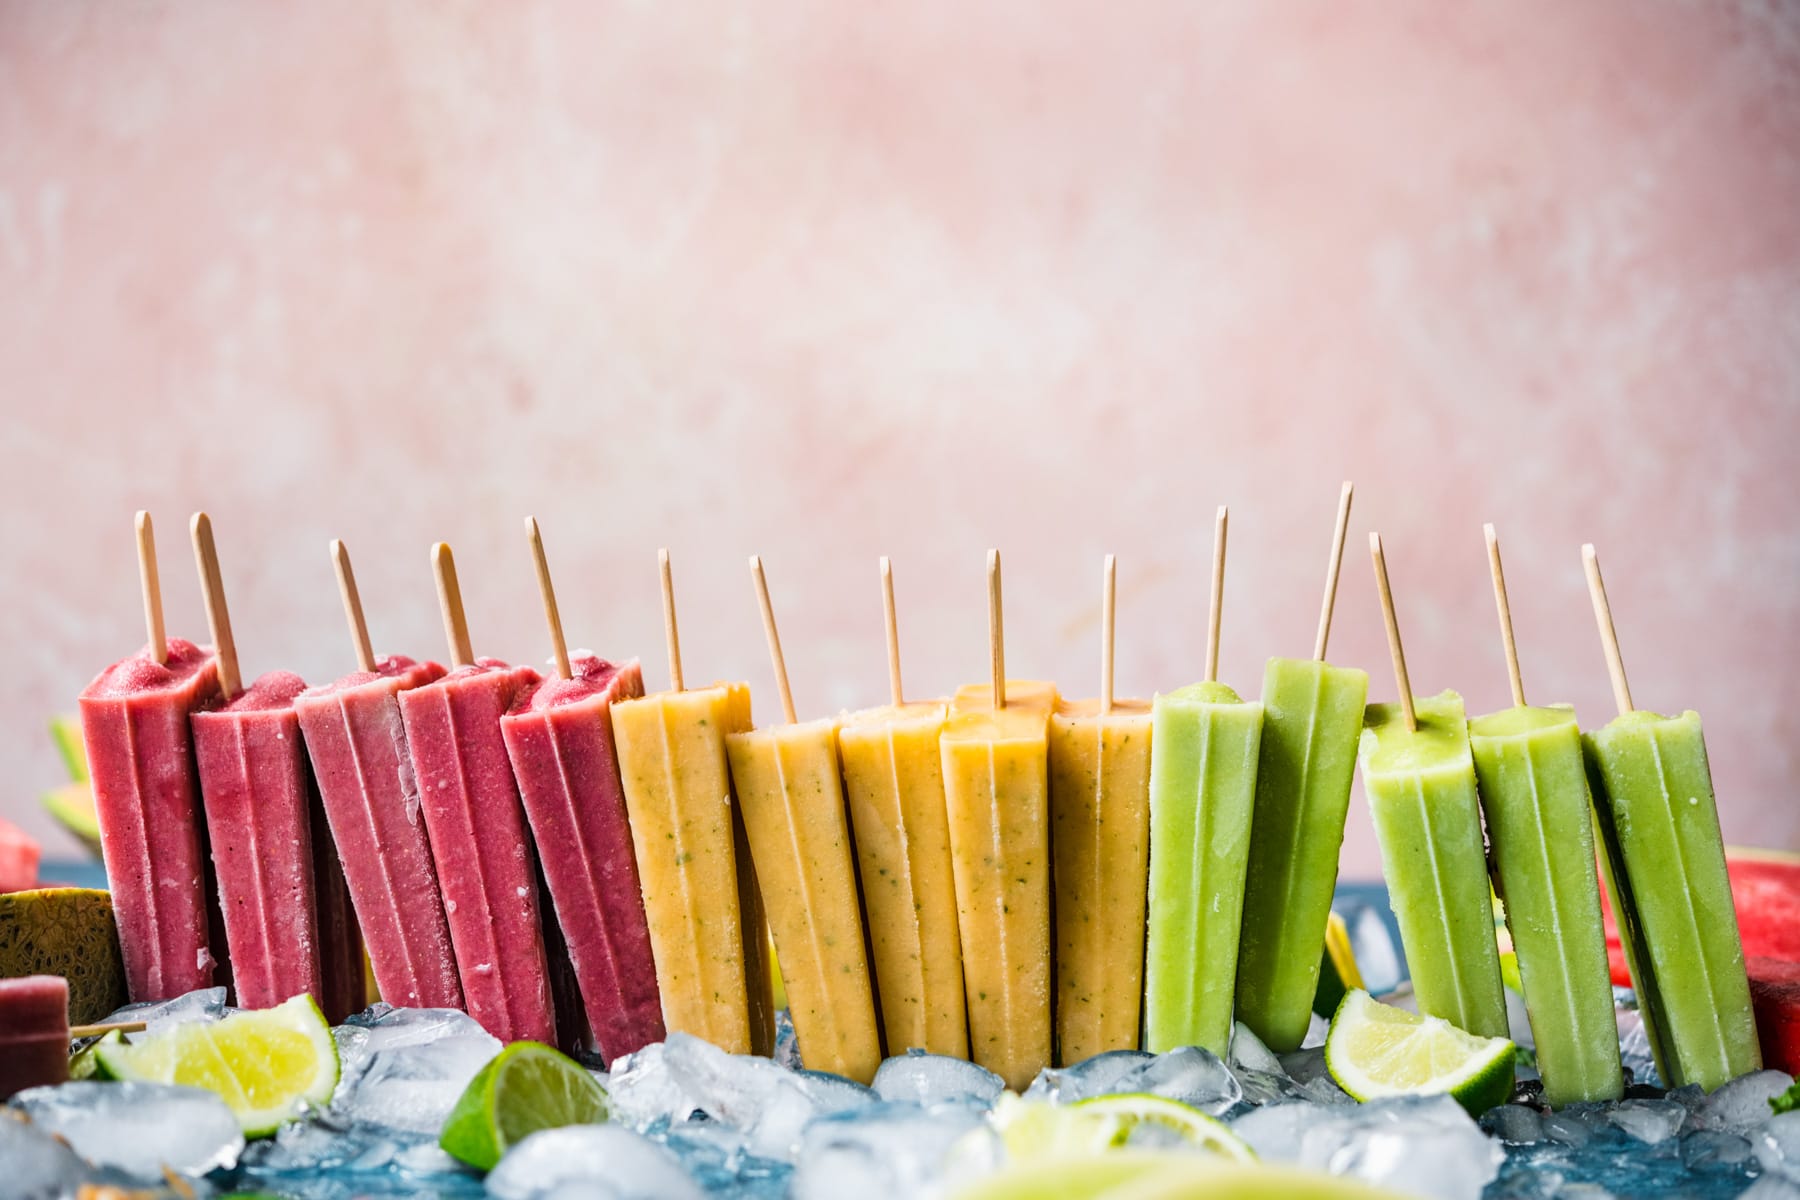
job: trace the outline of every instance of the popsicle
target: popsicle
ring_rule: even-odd
[[[1711,1089],[1762,1065],[1751,1000],[1700,719],[1692,710],[1673,718],[1634,709],[1594,548],[1583,548],[1592,599],[1620,715],[1602,729],[1583,735],[1583,747],[1607,876],[1641,1010],[1662,1079],[1671,1088],[1693,1083]]]
[[[1228,1054],[1232,1030],[1240,934],[1263,721],[1263,704],[1244,701],[1217,678],[1227,510],[1220,508],[1217,525],[1205,681],[1155,696],[1150,761],[1149,929],[1145,997],[1145,1048],[1159,1053],[1184,1045],[1199,1045],[1222,1057]]]
[[[969,1051],[960,940],[939,740],[947,715],[942,701],[906,703],[902,688],[891,570],[885,557],[881,566],[889,642],[890,705],[845,715],[838,726],[838,747],[857,854],[886,1048],[894,1055],[913,1048],[964,1059]]]
[[[1108,1050],[1137,1048],[1143,999],[1146,884],[1150,843],[1151,709],[1147,702],[1114,697],[1112,675],[1116,574],[1114,557],[1106,556],[1103,577],[1101,690],[1097,700],[1059,701],[1048,725],[1048,776],[1054,892],[1057,1060],[1069,1064]]]
[[[399,693],[400,710],[467,1012],[501,1041],[532,1040],[556,1044],[557,1028],[538,896],[536,862],[499,721],[522,690],[539,681],[535,670],[473,655],[450,547],[438,542],[431,554],[454,668],[440,679]]]
[[[535,519],[527,523],[550,627],[557,675],[521,692],[500,725],[541,861],[556,919],[567,944],[589,1028],[607,1062],[664,1039],[665,1031],[643,898],[622,787],[611,717],[612,704],[643,695],[641,671],[636,659],[617,666],[586,652],[568,653]]]
[[[307,686],[297,674],[275,670],[242,687],[210,519],[200,512],[193,520],[193,537],[206,608],[218,654],[219,698],[194,711],[191,721],[202,795],[234,972],[237,1004],[247,1008],[270,1008],[304,991],[310,992],[333,1023],[361,1009],[361,950],[354,924],[338,920],[333,930],[322,925],[318,867],[336,857],[330,844],[314,847],[315,810],[319,804],[293,701]],[[353,942],[352,948],[328,940],[327,933]],[[328,889],[339,884],[326,872]]]
[[[1595,847],[1580,736],[1573,710],[1566,706],[1533,707],[1526,704],[1496,536],[1492,524],[1485,531],[1514,706],[1469,722],[1469,730],[1482,810],[1485,814],[1495,878],[1517,959],[1546,1099],[1552,1105],[1619,1099],[1623,1083],[1595,861]]]
[[[333,541],[332,551],[360,668],[329,686],[309,688],[294,701],[331,835],[381,998],[399,1007],[462,1008],[463,999],[400,710],[399,694],[442,677],[443,667],[401,656],[374,657],[348,555],[341,542]]]
[[[940,743],[945,785],[972,1054],[975,1062],[998,1074],[1012,1089],[1023,1090],[1052,1057],[1052,948],[1047,739],[1049,719],[1058,699],[1053,683],[1007,680],[1004,674],[999,552],[989,551],[991,685],[965,685],[954,695]]]
[[[1270,658],[1262,686],[1263,720],[1240,940],[1236,1002],[1237,1016],[1272,1049],[1282,1054],[1299,1049],[1309,1025],[1346,818],[1367,692],[1366,672],[1328,665],[1325,655],[1352,495],[1351,484],[1345,483],[1341,495],[1314,657],[1309,660]]]
[[[1487,874],[1474,767],[1462,701],[1454,691],[1415,700],[1410,687],[1379,534],[1371,534],[1370,544],[1400,702],[1368,706],[1359,752],[1364,786],[1380,846],[1386,880],[1420,1011],[1480,1037],[1509,1037]]]
[[[70,1044],[67,981],[58,975],[39,975],[0,979],[0,1102],[25,1089],[62,1083],[68,1079]]]
[[[190,712],[218,692],[217,664],[211,652],[184,640],[165,636],[151,521],[147,513],[137,513],[137,540],[148,636],[146,648],[102,671],[80,695],[79,705],[106,871],[119,933],[128,991],[133,1002],[166,1000],[212,985],[226,954],[222,925],[210,915],[217,909],[189,721]]]
[[[863,921],[837,752],[835,719],[798,724],[760,557],[750,559],[785,718],[782,725],[728,733],[726,743],[731,773],[776,950],[803,1065],[869,1083],[883,1058],[863,934]]]
[[[773,1012],[762,906],[727,763],[725,735],[751,727],[748,685],[728,684],[684,690],[667,551],[662,554],[664,608],[672,690],[612,704],[612,722],[666,1028],[695,1035],[733,1053],[769,1053],[773,1047]]]

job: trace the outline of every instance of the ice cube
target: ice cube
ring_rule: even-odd
[[[1242,1088],[1225,1064],[1208,1050],[1194,1045],[1172,1050],[1141,1063],[1135,1069],[1115,1080],[1106,1090],[1106,1094],[1149,1093],[1188,1104],[1214,1115],[1221,1115],[1236,1106],[1243,1098]]]
[[[976,1064],[959,1059],[910,1050],[907,1054],[886,1059],[876,1072],[872,1086],[879,1098],[890,1103],[910,1103],[929,1108],[939,1105],[954,1104],[988,1108],[1005,1088],[1004,1081],[996,1074]]]
[[[1312,1012],[1309,1017],[1308,1029],[1302,1040],[1302,1049],[1310,1049],[1324,1046],[1328,1037],[1330,1024],[1329,1020],[1316,1012]]]
[[[30,1117],[38,1128],[63,1138],[82,1156],[95,1165],[114,1168],[138,1180],[161,1180],[166,1169],[194,1177],[235,1164],[246,1143],[234,1113],[214,1091],[159,1083],[77,1081],[27,1090],[16,1095],[11,1103]]]
[[[801,1063],[797,1034],[789,1010],[785,1008],[777,1009],[775,1025],[775,1043],[772,1057],[778,1064],[793,1069],[800,1069]]]
[[[1547,1115],[1543,1121],[1543,1130],[1546,1137],[1554,1141],[1576,1148],[1584,1146],[1593,1138],[1593,1129],[1578,1116],[1567,1112],[1560,1112]]]
[[[92,1170],[70,1147],[16,1113],[0,1108],[0,1164],[4,1164],[5,1194],[21,1200],[56,1200],[74,1193],[94,1176]]]
[[[1433,1200],[1477,1200],[1504,1160],[1504,1153],[1475,1124],[1459,1104],[1446,1095],[1393,1097],[1348,1108],[1304,1103],[1275,1105],[1246,1114],[1232,1126],[1262,1157],[1357,1178],[1373,1184]]]
[[[1792,1077],[1774,1069],[1751,1073],[1729,1081],[1699,1103],[1694,1112],[1694,1123],[1698,1128],[1747,1133],[1767,1122],[1773,1113],[1769,1102],[1792,1086]]]
[[[1684,1136],[1680,1147],[1683,1163],[1690,1170],[1734,1170],[1751,1158],[1753,1152],[1749,1142],[1743,1137],[1733,1133],[1709,1130],[1697,1130]]]
[[[1229,1062],[1232,1067],[1279,1075],[1283,1070],[1280,1060],[1249,1027],[1240,1022],[1234,1022],[1228,1056]]]
[[[947,1161],[955,1150],[960,1159],[969,1152],[961,1145],[965,1138],[990,1139],[994,1136],[977,1110],[955,1104],[927,1114],[912,1106],[883,1105],[836,1114],[817,1119],[806,1128],[792,1186],[795,1200],[831,1200],[845,1196],[896,1196],[929,1197],[941,1195],[946,1187]]]
[[[378,1004],[351,1017],[333,1032],[339,1051],[341,1067],[341,1087],[347,1086],[362,1074],[376,1054],[384,1050],[416,1046],[451,1037],[489,1038],[498,1052],[499,1043],[491,1038],[475,1019],[460,1010],[395,1008],[384,1004]]]
[[[514,1146],[486,1178],[487,1193],[502,1200],[563,1200],[567,1197],[594,1197],[609,1200],[701,1200],[702,1191],[670,1150],[615,1124],[572,1126],[535,1132]]]
[[[1800,1200],[1800,1185],[1772,1176],[1765,1176],[1738,1197],[1738,1200]]]
[[[1778,1177],[1792,1183],[1800,1183],[1800,1110],[1772,1117],[1763,1127],[1753,1141],[1757,1157],[1767,1175]]]
[[[358,1051],[359,1074],[342,1082],[332,1105],[333,1116],[351,1125],[367,1125],[386,1130],[436,1135],[469,1081],[502,1049],[500,1042],[460,1013],[450,1020],[441,1013],[433,1021],[398,1017],[390,1024],[366,1028],[369,1039]],[[431,1010],[393,1010],[398,1012],[425,1013]]]
[[[1024,1094],[1025,1099],[1061,1103],[1069,1103],[1094,1096],[1109,1094],[1117,1081],[1153,1060],[1154,1055],[1134,1050],[1116,1050],[1102,1053],[1066,1067],[1041,1069]]]
[[[1621,1057],[1623,1065],[1630,1073],[1630,1081],[1660,1086],[1661,1081],[1656,1069],[1653,1052],[1639,1012],[1634,1009],[1622,1009],[1617,1012],[1617,1022],[1621,1043]]]
[[[621,1061],[612,1074],[612,1093],[616,1112],[627,1122],[646,1127],[659,1119],[683,1121],[696,1111],[743,1134],[743,1149],[750,1154],[781,1162],[792,1162],[805,1124],[818,1115],[874,1103],[875,1093],[846,1079],[816,1072],[790,1071],[763,1057],[731,1054],[687,1034],[672,1033],[657,1054],[652,1046]]]
[[[177,1024],[196,1021],[218,1021],[227,1013],[225,987],[196,990],[168,1000],[130,1004],[107,1016],[104,1023],[146,1022],[145,1034],[153,1034]]]
[[[1480,1119],[1480,1125],[1504,1143],[1518,1145],[1535,1143],[1544,1137],[1543,1119],[1535,1109],[1524,1105],[1506,1104],[1491,1109]]]
[[[1653,1146],[1663,1143],[1678,1133],[1687,1115],[1686,1109],[1679,1104],[1665,1100],[1628,1099],[1621,1102],[1607,1112],[1608,1119],[1634,1139]]]

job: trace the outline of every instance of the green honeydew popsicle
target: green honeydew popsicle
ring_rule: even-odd
[[[1330,666],[1324,658],[1352,495],[1352,486],[1346,482],[1341,497],[1313,660],[1270,658],[1261,690],[1263,713],[1236,980],[1236,1016],[1278,1054],[1298,1050],[1310,1024],[1368,688],[1364,671]]]
[[[1761,1059],[1700,717],[1691,710],[1673,718],[1634,710],[1594,548],[1588,544],[1583,551],[1591,595],[1620,715],[1605,727],[1583,736],[1583,747],[1608,879],[1644,1021],[1663,1081],[1672,1088],[1696,1082],[1709,1090],[1760,1067]]]
[[[1494,873],[1516,954],[1547,1101],[1553,1105],[1619,1099],[1623,1083],[1595,862],[1595,847],[1580,736],[1573,710],[1566,706],[1533,707],[1526,704],[1495,531],[1491,524],[1485,530],[1514,706],[1470,722],[1470,740],[1491,847]]]
[[[1184,1045],[1199,1045],[1223,1057],[1227,1053],[1232,1029],[1240,934],[1263,721],[1263,704],[1245,701],[1216,679],[1228,513],[1222,506],[1217,519],[1205,681],[1156,696],[1153,706],[1150,773],[1151,841],[1144,1047],[1157,1054]]]
[[[1365,789],[1381,849],[1385,876],[1421,1013],[1441,1018],[1478,1037],[1510,1036],[1493,924],[1474,767],[1462,701],[1455,692],[1415,700],[1411,692],[1379,534],[1371,534],[1370,545],[1401,702],[1368,706],[1359,752]]]

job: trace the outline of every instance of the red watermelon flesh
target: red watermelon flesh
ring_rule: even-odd
[[[1733,850],[1728,853],[1728,869],[1745,957],[1762,958],[1790,963],[1800,963],[1800,856],[1773,851]],[[1612,980],[1617,986],[1631,986],[1631,978],[1605,889],[1601,891]]]
[[[1762,957],[1751,957],[1746,961],[1764,1066],[1792,1074],[1800,1073],[1800,963]]]

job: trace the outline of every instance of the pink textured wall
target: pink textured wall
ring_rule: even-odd
[[[5,401],[3,634],[12,669],[0,697],[1,812],[47,833],[33,796],[58,773],[40,722],[141,638],[128,521],[139,506],[160,517],[171,628],[202,636],[184,520],[199,505],[215,514],[245,668],[331,677],[350,666],[324,544],[350,542],[380,648],[442,654],[426,544],[456,545],[478,650],[534,660],[546,654],[519,518],[542,519],[573,639],[613,655],[641,654],[663,682],[654,549],[674,549],[690,676],[747,676],[765,719],[777,713],[743,555],[765,555],[803,714],[877,702],[885,695],[875,556],[895,556],[909,687],[939,693],[984,672],[983,549],[1005,550],[1011,668],[1095,690],[1100,555],[1121,556],[1120,689],[1145,694],[1199,674],[1212,508],[1234,506],[1223,677],[1253,693],[1265,655],[1308,651],[1338,481],[1360,483],[1332,657],[1369,668],[1374,699],[1393,695],[1363,535],[1384,532],[1417,689],[1461,688],[1477,711],[1506,701],[1479,528],[1494,519],[1505,538],[1528,689],[1602,720],[1611,706],[1577,559],[1581,540],[1600,543],[1638,702],[1705,713],[1728,836],[1800,849],[1795,775],[1800,716],[1800,7],[1770,2],[1269,3],[991,4],[242,4],[0,0],[0,392]],[[1376,870],[1368,816],[1352,810],[1346,872]]]

